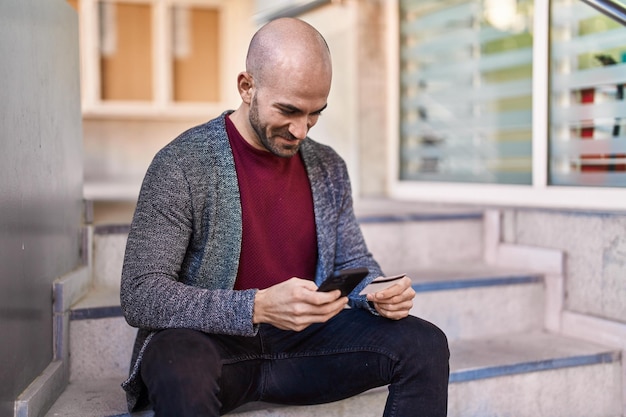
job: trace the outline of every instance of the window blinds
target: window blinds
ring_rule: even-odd
[[[532,1],[516,0],[400,0],[400,178],[404,180],[520,184],[531,184],[532,138],[531,134],[532,116],[531,98],[532,48],[531,22]]]
[[[626,102],[624,98],[624,85],[626,81],[626,28],[614,20],[581,1],[555,0],[551,4],[551,58],[552,62],[551,83],[550,180],[551,184],[562,185],[613,187],[626,187]]]

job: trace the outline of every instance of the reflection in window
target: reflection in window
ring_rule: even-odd
[[[407,180],[518,184],[530,184],[532,179],[532,107],[531,93],[532,71],[532,0],[400,0],[400,101],[400,179]]]
[[[626,186],[626,106],[624,100],[624,85],[626,81],[626,28],[581,1],[552,0],[552,22],[551,43],[552,77],[550,152],[550,183],[557,185],[607,186]]]

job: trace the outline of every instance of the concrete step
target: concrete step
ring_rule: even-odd
[[[483,236],[484,232],[483,211],[466,207],[455,208],[385,200],[365,200],[355,203],[355,212],[369,249],[387,274],[391,274],[391,270],[409,271],[418,268],[426,268],[455,263],[475,263],[481,261],[484,253]]]
[[[78,380],[117,377],[128,373],[130,358],[137,329],[128,325],[122,315],[119,298],[119,288],[97,288],[90,291],[88,295],[71,308],[69,324],[70,381]]]
[[[420,269],[409,271],[416,294],[411,314],[427,320],[435,324],[445,332],[449,341],[490,337],[510,333],[527,332],[544,328],[545,286],[543,275],[534,272],[475,263],[469,264],[453,263],[440,265],[436,268]]]
[[[119,289],[125,249],[130,225],[99,225],[94,227],[93,240],[93,282],[95,287],[111,288],[115,288]]]
[[[414,269],[428,266],[432,259],[446,263],[473,262],[480,260],[482,247],[482,225],[482,212],[475,210],[421,206],[411,203],[383,200],[363,200],[356,203],[355,209],[371,250],[383,265],[389,265],[387,269],[408,271],[408,264]],[[136,330],[128,327],[119,312],[119,285],[129,225],[95,225],[93,230],[92,278],[94,290],[70,310],[70,360],[71,378],[77,379],[111,375],[126,371]],[[417,304],[416,313],[452,323],[455,319],[438,317],[435,312],[429,313],[424,307],[428,305],[428,296]],[[454,336],[464,336],[469,333],[455,330],[453,326],[449,326]],[[518,320],[520,331],[529,327],[520,325],[528,321]],[[456,296],[458,292],[447,292],[446,297]],[[447,310],[453,314],[462,315],[462,311]],[[436,310],[440,308],[436,303],[429,303]],[[94,364],[92,357],[100,358]],[[115,344],[107,343],[113,338]],[[410,254],[405,248],[410,247]]]
[[[483,256],[483,211],[464,208],[445,208],[429,206],[421,206],[416,204],[385,200],[364,200],[355,204],[355,211],[369,249],[385,270],[405,270],[437,266],[441,264],[479,262]],[[129,229],[129,225],[103,225],[94,226],[93,249],[93,280],[96,287],[119,287],[124,253]]]
[[[619,351],[592,343],[541,332],[526,332],[473,340],[461,340],[451,343],[451,369],[449,395],[449,417],[477,416],[556,417],[613,417],[621,415],[621,356]],[[124,375],[97,378],[75,379],[44,417],[130,416],[126,413],[124,394],[120,387]],[[346,400],[318,406],[286,407],[256,402],[230,414],[239,417],[305,417],[309,416],[370,417],[381,416],[387,394],[385,388],[379,388]],[[152,412],[134,413],[135,417],[152,417]]]
[[[507,333],[539,330],[543,328],[544,287],[542,277],[537,274],[477,264],[443,266],[438,270],[418,269],[410,273],[416,293],[412,314],[437,324],[448,336],[449,341],[489,337]],[[118,288],[94,288],[88,295],[73,306],[70,312],[69,348],[70,352],[70,379],[85,379],[119,375],[127,372],[136,330],[127,325],[121,314]]]

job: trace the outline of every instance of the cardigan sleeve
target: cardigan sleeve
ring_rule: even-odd
[[[252,322],[255,290],[237,291],[226,288],[217,289],[191,285],[185,282],[185,273],[181,267],[194,262],[194,253],[189,251],[192,235],[198,226],[194,220],[192,192],[182,164],[173,148],[166,147],[156,155],[145,176],[128,238],[123,265],[120,297],[122,310],[127,321],[131,326],[152,330],[171,328],[189,328],[211,333],[250,335],[256,334],[257,328]]]

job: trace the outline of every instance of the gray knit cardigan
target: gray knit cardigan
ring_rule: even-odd
[[[133,352],[129,378],[122,385],[126,391],[130,411],[146,406],[145,387],[138,372],[143,352],[155,331],[168,328],[190,328],[209,333],[254,336],[258,329],[252,322],[255,290],[233,291],[238,267],[242,233],[241,206],[235,166],[225,127],[225,113],[219,117],[185,132],[157,153],[147,172],[142,186],[127,242],[121,281],[121,305],[124,316],[131,326],[139,328]],[[336,270],[364,266],[370,268],[370,276],[350,295],[350,307],[371,309],[363,296],[357,295],[367,282],[382,274],[379,266],[368,251],[353,211],[350,183],[345,163],[331,148],[307,138],[302,144],[301,153],[311,184],[318,243],[318,261],[315,280],[318,285]]]

